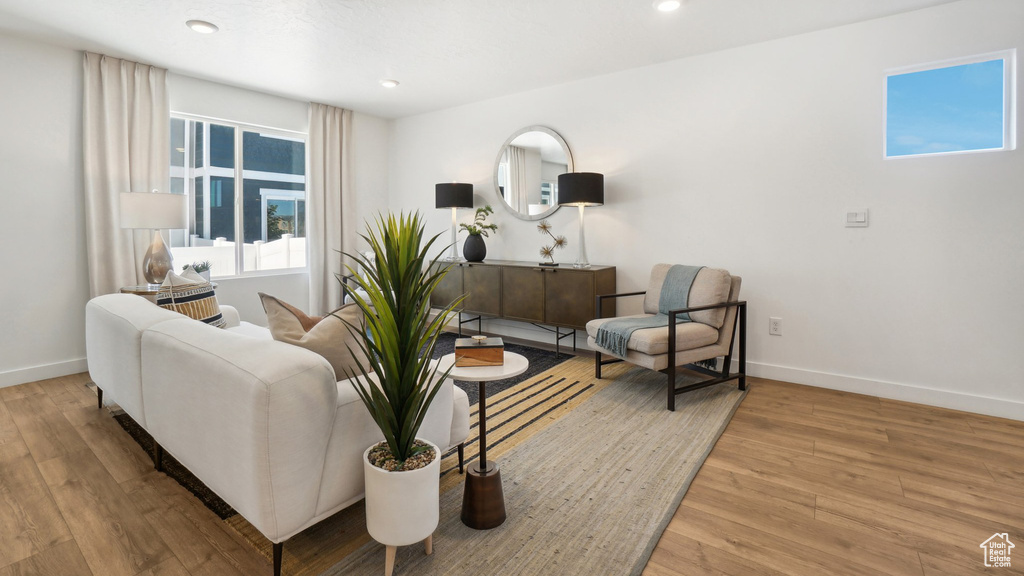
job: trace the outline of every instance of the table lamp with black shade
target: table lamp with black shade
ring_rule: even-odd
[[[587,268],[591,266],[587,258],[585,242],[584,219],[584,207],[589,206],[599,206],[604,204],[604,174],[587,172],[564,173],[558,176],[558,187],[557,196],[559,206],[579,206],[579,255],[573,266],[577,268]]]
[[[435,208],[451,208],[452,217],[451,230],[451,243],[450,252],[447,261],[459,261],[457,246],[457,208],[473,208],[473,185],[466,183],[440,183],[435,185]]]
[[[125,229],[153,229],[153,238],[143,260],[143,275],[149,284],[158,284],[162,283],[168,271],[172,269],[172,255],[163,240],[160,230],[185,229],[188,224],[186,195],[181,194],[159,193],[155,191],[151,193],[120,193],[120,228]]]

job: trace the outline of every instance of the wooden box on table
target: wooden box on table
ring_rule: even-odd
[[[494,337],[492,338],[460,338],[455,340],[455,366],[460,367],[487,366],[503,366],[504,354],[504,346],[501,338]]]

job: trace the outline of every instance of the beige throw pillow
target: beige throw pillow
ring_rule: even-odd
[[[359,346],[358,335],[353,337],[343,319],[356,326],[363,325],[363,314],[360,308],[354,304],[345,305],[320,319],[306,315],[296,308],[270,295],[259,293],[264,308],[267,314],[268,326],[272,336],[275,340],[301,347],[320,354],[331,364],[337,379],[347,379],[350,372],[357,373],[359,369],[356,363],[356,358],[367,368],[367,361]]]

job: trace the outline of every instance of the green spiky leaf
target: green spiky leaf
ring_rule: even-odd
[[[432,318],[430,312],[430,295],[449,271],[450,265],[437,262],[441,252],[429,260],[427,254],[439,235],[423,242],[424,225],[419,212],[412,214],[377,216],[374,228],[370,225],[362,237],[372,249],[372,258],[357,254],[345,253],[363,269],[360,275],[352,266],[347,266],[353,285],[342,283],[343,291],[353,299],[365,314],[365,325],[346,324],[363,355],[363,361],[356,355],[356,369],[346,371],[353,387],[384,436],[395,458],[401,462],[413,455],[413,444],[427,411],[439,388],[437,384],[447,377],[451,367],[441,372],[437,363],[430,362],[439,334],[452,318],[464,297],[457,298]],[[360,288],[366,296],[357,293]]]

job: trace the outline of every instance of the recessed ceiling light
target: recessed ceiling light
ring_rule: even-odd
[[[220,29],[216,25],[206,21],[200,20],[190,20],[185,23],[189,28],[196,32],[204,34],[211,34],[216,32]]]
[[[662,12],[671,12],[676,10],[681,7],[681,0],[655,0],[654,7],[658,10]]]
[[[391,79],[384,79],[380,81],[381,86],[388,88],[394,88],[398,86],[399,82],[395,80]]]

